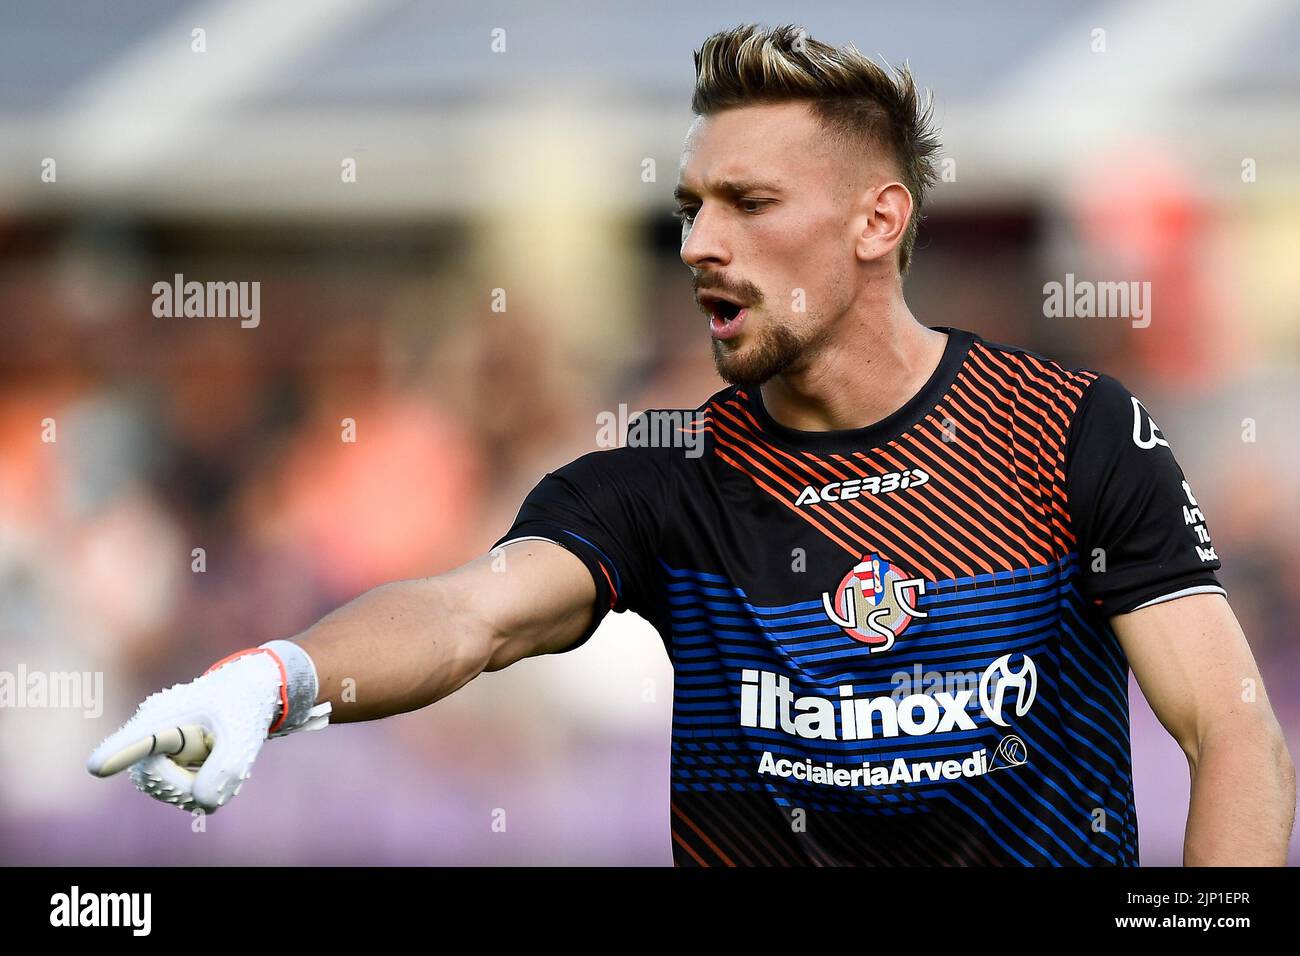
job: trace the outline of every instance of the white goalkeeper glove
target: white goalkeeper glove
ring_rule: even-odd
[[[328,725],[331,703],[314,704],[319,687],[313,662],[303,649],[290,641],[275,641],[228,656],[196,679],[150,695],[127,723],[98,746],[86,763],[91,774],[105,778],[129,767],[131,779],[142,792],[188,811],[214,812],[238,793],[266,739],[304,730],[316,730]]]

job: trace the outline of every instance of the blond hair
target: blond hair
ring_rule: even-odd
[[[907,65],[890,73],[860,53],[851,43],[839,49],[810,38],[805,30],[790,24],[768,29],[750,23],[711,35],[694,55],[696,80],[692,103],[693,113],[702,116],[752,104],[806,101],[827,132],[848,148],[882,149],[896,161],[901,180],[913,198],[913,211],[899,248],[899,272],[904,275],[909,268],[926,192],[938,180],[934,156],[942,147],[932,126],[933,95],[922,101]]]

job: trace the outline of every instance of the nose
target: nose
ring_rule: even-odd
[[[714,217],[701,206],[694,221],[690,224],[681,244],[680,257],[684,264],[696,270],[706,266],[724,266],[730,263],[730,255]]]

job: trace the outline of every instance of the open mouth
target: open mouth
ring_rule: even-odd
[[[734,319],[742,310],[742,305],[723,299],[711,299],[707,303],[711,316],[725,322]]]
[[[701,304],[709,314],[711,331],[714,338],[723,339],[729,338],[738,333],[743,319],[748,309],[742,304],[713,295],[706,294],[700,297]]]

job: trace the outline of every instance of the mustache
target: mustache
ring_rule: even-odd
[[[740,300],[750,306],[759,305],[763,298],[760,288],[744,279],[734,283],[722,279],[718,276],[702,276],[694,273],[692,277],[693,292],[697,300],[702,292],[713,292],[724,293]]]

